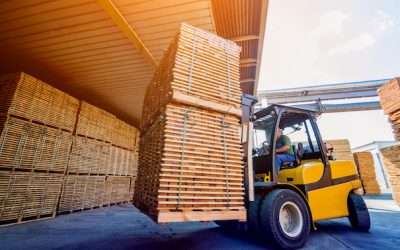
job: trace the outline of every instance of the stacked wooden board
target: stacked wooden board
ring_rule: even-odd
[[[239,130],[240,103],[241,93],[239,81],[239,61],[240,47],[231,42],[199,29],[183,24],[179,32],[167,50],[146,90],[141,127],[141,138],[139,144],[139,166],[134,195],[134,205],[159,223],[186,221],[232,220],[245,220],[243,177],[243,154],[240,141]]]
[[[32,121],[49,126],[62,129],[69,131],[73,131],[76,121],[76,116],[80,102],[75,98],[27,74],[21,72],[17,73],[0,76],[0,95],[1,99],[0,104],[0,113],[4,116],[12,116]]]
[[[389,121],[392,125],[394,137],[400,142],[400,84],[400,78],[394,78],[386,84],[380,88],[378,90],[381,106],[384,112],[388,117]]]
[[[383,148],[381,150],[382,157],[383,159],[384,165],[389,183],[392,190],[393,197],[396,202],[400,205],[400,145],[396,145],[398,146],[394,146]]]
[[[32,172],[0,171],[0,199],[1,203],[0,210],[0,225],[19,222],[47,217],[54,217],[59,199],[63,175],[61,174],[53,174]]]
[[[61,190],[63,176],[67,168],[70,148],[72,141],[72,133],[74,129],[79,105],[78,100],[51,86],[25,73],[17,73],[0,76],[0,183],[1,203],[0,224],[9,224],[55,216]]]
[[[379,194],[381,193],[379,185],[376,176],[374,163],[374,159],[371,153],[369,152],[358,152],[353,154],[354,158],[358,171],[361,180],[363,185],[364,193],[374,195]]]
[[[333,154],[332,152],[333,157],[337,160],[352,161],[354,161],[353,155],[349,141],[346,139],[338,139],[334,140],[325,140],[326,146],[329,148],[333,147]]]
[[[132,200],[133,195],[131,183],[137,172],[137,161],[139,133],[137,129],[122,121],[107,112],[82,101],[76,99],[25,73],[15,73],[0,77],[0,212],[0,224],[8,224],[55,216],[59,202],[60,204],[58,212],[80,211],[84,209],[93,208]],[[108,187],[111,187],[112,201],[106,197]],[[108,181],[108,175],[115,177],[117,181]],[[107,181],[115,184],[108,184]],[[124,176],[118,179],[120,175]]]

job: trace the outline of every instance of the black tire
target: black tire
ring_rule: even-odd
[[[256,193],[253,202],[250,202],[247,211],[247,220],[248,232],[249,230],[251,236],[257,237],[261,235],[261,229],[259,213],[262,200],[264,196],[264,194],[258,193]]]
[[[309,210],[301,197],[295,191],[284,189],[278,189],[272,191],[265,196],[260,207],[260,222],[262,226],[263,237],[270,240],[275,243],[278,247],[286,249],[297,249],[303,246],[308,239],[311,227]],[[285,225],[281,227],[281,223]]]
[[[366,232],[369,231],[370,227],[370,218],[369,214],[368,209],[361,195],[355,194],[349,194],[347,201],[348,208],[349,212],[349,216],[348,217],[351,224],[354,229],[360,231]]]

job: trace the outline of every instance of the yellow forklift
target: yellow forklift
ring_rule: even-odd
[[[321,137],[316,121],[317,112],[279,105],[272,105],[254,113],[254,104],[258,101],[254,96],[244,95],[242,99],[243,103],[243,115],[242,119],[243,129],[243,145],[245,152],[245,178],[247,217],[247,222],[231,221],[218,221],[217,224],[224,228],[237,231],[249,231],[251,235],[263,239],[281,248],[290,249],[300,248],[307,240],[311,229],[316,229],[315,222],[336,218],[347,217],[354,229],[361,231],[368,231],[370,227],[370,219],[367,207],[359,191],[362,187],[353,161],[336,161],[329,153]],[[276,164],[277,132],[279,128],[291,139],[293,149],[295,153],[295,160],[291,162],[283,162],[278,172]]]

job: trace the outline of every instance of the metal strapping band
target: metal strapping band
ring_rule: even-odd
[[[5,134],[4,132],[4,137],[3,137],[0,149],[0,157],[2,153],[2,151],[3,149],[5,144],[8,133],[10,126],[11,121],[13,124],[16,122],[9,120],[5,123],[7,123],[6,125]]]
[[[226,137],[225,128],[229,128],[229,125],[225,125],[225,120],[224,122],[225,116],[223,116],[225,115],[221,116],[221,123],[223,140],[224,148],[224,160],[225,166],[226,182],[227,200],[227,207],[230,207],[230,195],[229,184],[228,171],[228,167],[227,160],[228,162],[226,142]]]
[[[38,138],[35,149],[34,157],[32,161],[32,168],[36,163],[36,158],[38,150],[39,146],[40,148],[40,142],[41,144],[42,137],[44,133],[44,128],[42,128],[44,127],[40,128],[39,138]]]
[[[56,133],[56,138],[54,143],[54,147],[52,155],[51,165],[50,163],[51,168],[54,168],[54,161],[57,162],[58,158],[58,150],[57,145],[59,145],[58,142],[59,138],[59,134],[57,130]],[[56,151],[57,149],[57,153],[56,155]]]
[[[190,69],[189,77],[188,88],[188,92],[190,92],[192,85],[192,77],[194,62],[195,58],[194,57],[195,53],[196,39],[196,30],[194,30],[193,42],[192,47],[192,55]]]
[[[179,185],[178,190],[177,205],[176,209],[179,209],[180,203],[180,197],[182,186],[181,188],[182,182],[183,167],[184,155],[184,151],[186,136],[188,111],[188,108],[186,108],[184,112],[184,124],[182,134],[182,138],[181,157],[180,168]]]

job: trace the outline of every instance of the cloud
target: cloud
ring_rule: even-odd
[[[327,55],[330,56],[337,54],[354,52],[363,50],[375,44],[375,39],[373,35],[369,33],[364,33],[359,36],[350,40],[344,44],[338,46],[332,47],[332,48],[328,50]]]
[[[345,21],[350,18],[351,14],[349,13],[345,13],[338,11],[330,11],[321,16],[320,18],[318,27],[315,32],[317,36],[320,36],[328,34],[332,34],[339,35],[343,30]]]
[[[384,31],[385,31],[390,28],[395,26],[395,23],[392,17],[383,11],[379,10],[375,12],[377,13],[377,16],[372,21],[373,26],[375,30],[379,32]]]

